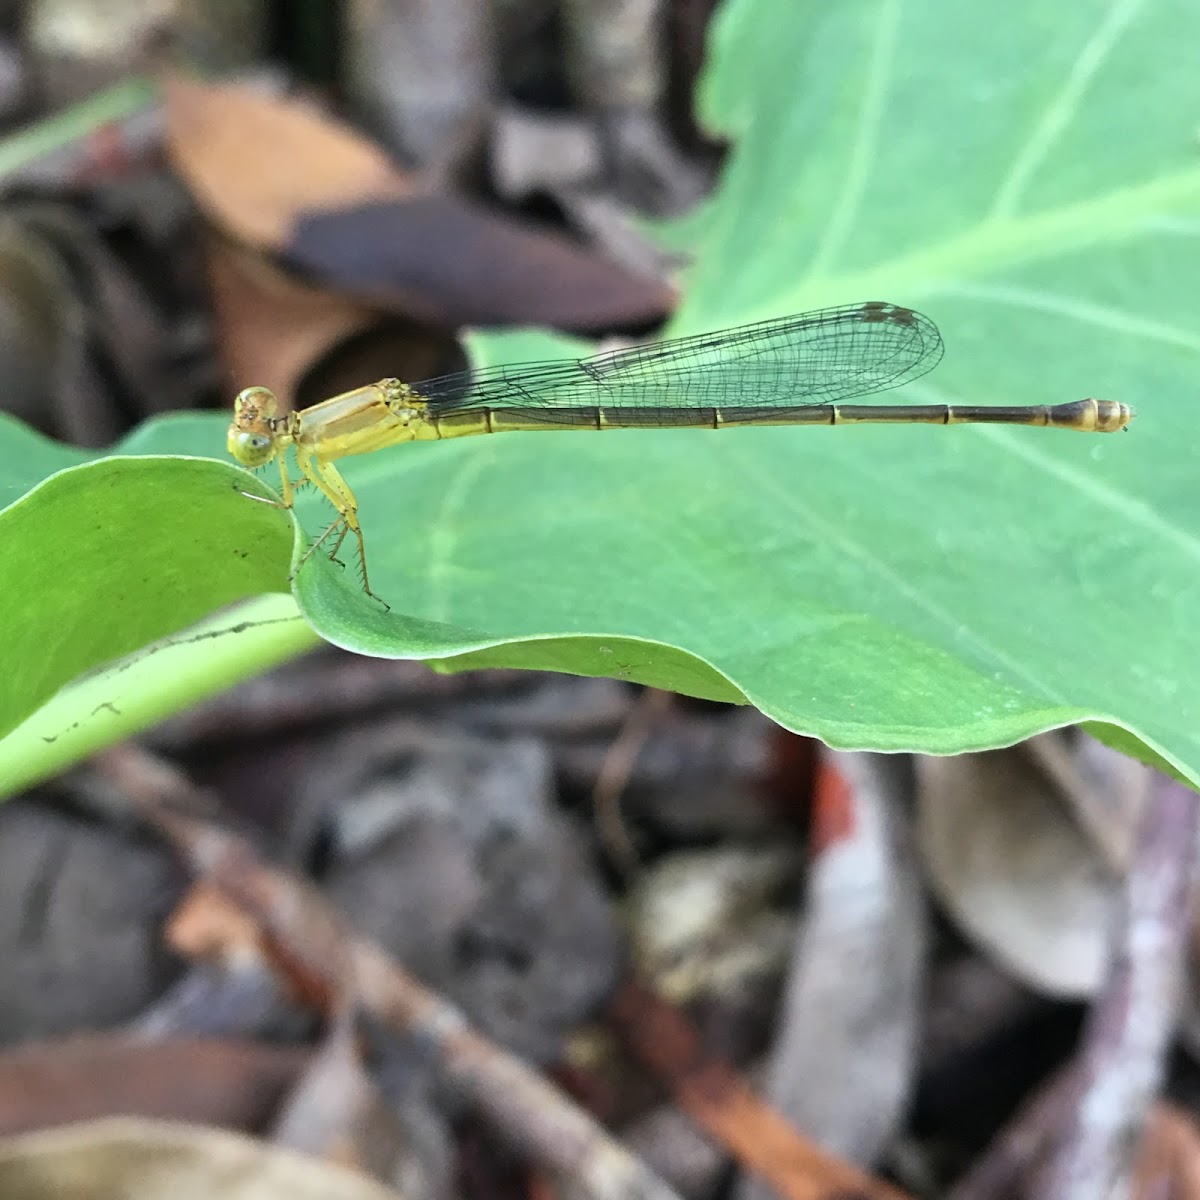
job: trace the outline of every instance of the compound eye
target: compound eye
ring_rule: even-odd
[[[241,464],[253,468],[261,465],[273,457],[275,448],[272,436],[264,432],[240,430],[235,425],[230,428],[227,443],[229,453]]]

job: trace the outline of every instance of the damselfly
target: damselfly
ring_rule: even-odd
[[[292,507],[295,487],[309,481],[327,497],[339,514],[307,554],[336,533],[331,555],[335,557],[349,532],[358,540],[364,588],[370,593],[356,497],[333,462],[402,442],[514,431],[555,431],[879,423],[996,423],[1045,426],[1106,433],[1126,427],[1133,415],[1129,406],[1115,401],[1089,399],[1053,405],[1013,406],[964,406],[933,404],[846,404],[841,401],[887,391],[919,378],[934,367],[944,352],[940,335],[931,319],[910,309],[882,302],[869,302],[769,320],[732,329],[610,351],[589,358],[497,367],[452,374],[413,384],[387,378],[298,411],[280,414],[274,394],[256,386],[238,394],[227,447],[236,460],[252,469],[279,459],[284,507]],[[292,480],[286,465],[286,449],[294,447],[301,479]]]

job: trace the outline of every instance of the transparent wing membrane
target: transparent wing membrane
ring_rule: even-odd
[[[738,409],[774,409],[833,403],[898,387],[931,371],[942,355],[942,341],[934,323],[922,314],[893,305],[874,302],[817,311],[717,332],[605,352],[590,358],[496,367],[437,378],[412,385],[413,392],[428,401],[432,416],[477,409],[508,410],[619,408],[630,425],[671,425],[670,411],[679,410],[682,425],[684,410],[721,408],[733,423]],[[550,412],[554,424],[562,420],[562,413]]]

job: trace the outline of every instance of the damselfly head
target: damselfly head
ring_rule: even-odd
[[[276,451],[274,425],[278,405],[276,398],[270,390],[262,387],[252,387],[242,391],[235,400],[234,417],[227,434],[227,449],[231,456],[242,465],[253,468],[263,465],[273,457]]]

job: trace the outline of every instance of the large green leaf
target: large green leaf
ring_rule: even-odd
[[[717,193],[699,214],[660,233],[696,257],[673,333],[683,333],[851,300],[880,299],[922,307],[942,326],[949,350],[939,371],[906,391],[913,399],[981,403],[1057,402],[1095,393],[1132,403],[1139,413],[1127,436],[970,426],[508,436],[396,447],[344,465],[360,497],[373,583],[392,611],[359,592],[354,575],[315,555],[299,573],[295,599],[322,636],[367,653],[427,658],[449,666],[512,665],[614,675],[707,696],[748,699],[783,724],[843,746],[947,752],[1001,744],[1051,726],[1091,718],[1200,781],[1200,635],[1200,493],[1194,413],[1200,354],[1200,167],[1194,142],[1200,9],[1182,1],[976,8],[943,1],[840,4],[729,0],[719,15],[702,102],[707,119],[736,143]],[[182,459],[111,459],[54,477],[0,515],[5,574],[14,545],[62,541],[57,565],[0,610],[24,646],[43,649],[36,673],[19,664],[0,688],[11,725],[75,672],[181,627],[220,602],[283,587],[292,532],[284,513],[239,494],[264,487],[229,467]],[[303,635],[242,622],[227,651],[205,630],[206,682],[184,688],[177,669],[151,674],[164,709],[303,643]],[[217,453],[222,420],[148,426],[124,452]],[[573,351],[565,340],[516,333],[475,339],[476,361],[511,361]],[[0,430],[0,483],[27,483],[72,460],[9,452],[13,434]],[[0,744],[0,777],[29,778],[24,756],[47,734],[34,719]],[[66,762],[89,718],[60,697],[54,744]],[[123,511],[100,556],[86,549],[89,514],[105,503]],[[43,651],[63,629],[72,630],[73,655],[50,663]],[[327,524],[326,510],[308,497],[298,515],[310,534]],[[78,635],[102,613],[102,631]]]

